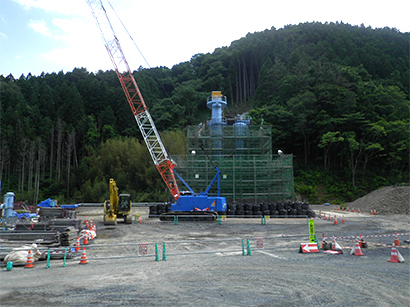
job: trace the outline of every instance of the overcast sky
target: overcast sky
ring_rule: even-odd
[[[249,33],[259,32],[272,27],[279,29],[285,25],[316,21],[323,22],[333,22],[340,21],[354,25],[364,24],[373,28],[393,27],[403,32],[410,32],[410,0],[385,1],[375,0],[346,0],[342,1],[322,0],[255,0],[251,1],[233,0],[209,0],[205,1],[185,0],[109,0],[148,62],[148,66],[139,53],[118,21],[109,4],[103,0],[132,71],[142,67],[166,66],[170,68],[174,65],[189,60],[195,54],[213,52],[216,48],[230,45],[232,41],[239,39]],[[11,72],[16,79],[22,74],[40,75],[43,71],[47,73],[63,71],[71,71],[76,67],[84,67],[91,72],[113,69],[89,8],[85,0],[0,0],[0,75],[8,76]]]

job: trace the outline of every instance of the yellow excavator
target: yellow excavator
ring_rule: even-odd
[[[131,197],[130,194],[122,194],[118,195],[118,191],[119,189],[116,184],[115,180],[111,178],[109,183],[110,193],[110,199],[105,201],[104,206],[104,225],[117,225],[117,218],[123,218],[126,224],[132,224],[132,217],[131,213],[132,207]]]

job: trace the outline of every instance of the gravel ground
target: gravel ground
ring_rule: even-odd
[[[410,254],[408,248],[399,248],[406,261],[402,263],[390,263],[391,248],[369,244],[369,248],[362,249],[365,256],[351,256],[350,249],[355,243],[341,240],[337,242],[345,249],[342,255],[331,255],[323,253],[305,254],[298,253],[301,242],[309,242],[307,219],[272,219],[262,226],[260,219],[228,219],[220,225],[216,223],[168,223],[146,218],[147,209],[134,208],[134,214],[143,214],[143,223],[127,225],[120,223],[116,226],[104,226],[98,209],[79,213],[80,216],[92,217],[97,226],[97,237],[87,248],[87,265],[79,265],[80,258],[71,259],[64,268],[61,260],[53,260],[47,270],[45,262],[36,262],[34,268],[15,267],[10,271],[0,269],[0,301],[2,306],[136,306],[376,306],[410,306],[410,300]],[[338,226],[327,220],[315,219],[316,233],[321,241],[322,233],[326,236],[366,236],[409,232],[410,223],[407,215],[374,216],[349,212],[329,211],[329,206],[313,206],[316,211],[339,216]],[[369,243],[392,244],[395,237],[365,238]],[[242,255],[242,239],[250,241],[252,255]],[[148,242],[148,256],[138,256],[139,245],[143,242]],[[167,260],[162,260],[162,242],[166,242]],[[255,247],[259,237],[263,239],[263,249]],[[159,261],[155,260],[155,243],[158,243]],[[410,236],[399,236],[401,243]],[[345,218],[345,224],[341,223],[342,214]]]

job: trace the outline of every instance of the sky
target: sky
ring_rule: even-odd
[[[250,33],[258,32],[274,27],[278,29],[290,24],[297,24],[305,22],[341,22],[375,28],[391,27],[403,32],[410,32],[410,22],[408,17],[410,9],[410,1],[406,0],[387,1],[373,0],[255,0],[251,1],[235,0],[209,0],[205,1],[185,0],[109,0],[115,12],[107,1],[103,0],[104,5],[131,69],[165,66],[170,68],[174,65],[190,60],[193,55],[201,53],[211,53],[217,48],[226,46]],[[0,75],[6,76],[11,73],[16,78],[29,73],[37,76],[42,73],[69,72],[76,68],[85,68],[90,72],[113,69],[112,65],[89,7],[86,0],[0,0]],[[138,48],[134,44],[115,15],[119,16]]]

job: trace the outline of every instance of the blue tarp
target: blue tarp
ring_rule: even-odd
[[[37,216],[37,214],[33,213],[14,213],[15,216],[19,218],[23,218],[24,217],[29,218],[29,219]]]
[[[78,204],[73,204],[75,205],[63,205],[59,206],[62,208],[69,209],[74,209],[78,208]]]
[[[39,203],[37,206],[42,207],[55,207],[55,205],[54,201],[50,200],[52,199],[49,199],[45,200]]]

